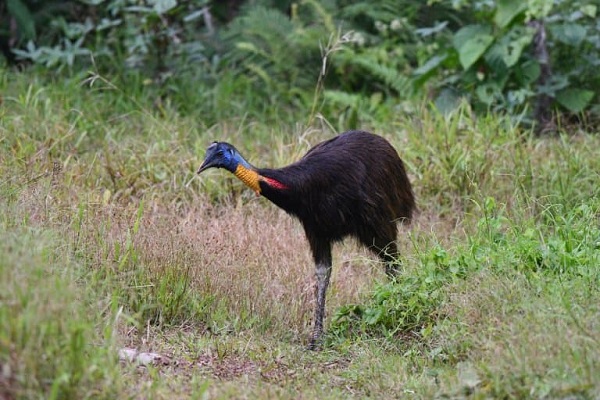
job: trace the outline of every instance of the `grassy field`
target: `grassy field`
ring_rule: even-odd
[[[411,227],[402,228],[399,243],[403,253],[403,271],[397,283],[388,283],[381,264],[350,241],[335,248],[332,284],[328,293],[325,349],[318,353],[305,350],[312,323],[314,285],[313,266],[300,224],[262,198],[258,198],[233,177],[220,170],[194,177],[207,145],[214,140],[230,140],[257,166],[282,166],[300,157],[310,146],[336,134],[326,124],[304,127],[308,111],[301,109],[277,119],[226,118],[211,126],[203,126],[203,115],[181,115],[169,103],[99,80],[92,88],[79,80],[52,82],[38,77],[3,73],[0,82],[0,398],[166,398],[565,398],[600,398],[600,136],[594,132],[574,132],[559,137],[533,138],[504,118],[474,118],[466,107],[446,117],[421,108],[411,113],[388,112],[389,118],[362,127],[389,138],[406,162],[418,201],[419,213]],[[162,355],[154,365],[142,366],[118,360],[122,347]]]

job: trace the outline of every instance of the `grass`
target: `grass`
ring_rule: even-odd
[[[295,124],[307,117],[301,110],[273,120],[225,119],[206,127],[201,116],[180,115],[176,108],[101,80],[91,88],[74,79],[50,83],[37,76],[7,73],[0,80],[0,208],[0,398],[365,398],[413,397],[420,398],[595,398],[600,396],[600,269],[599,135],[582,131],[554,138],[533,138],[500,117],[473,118],[466,108],[446,117],[421,108],[411,114],[381,113],[391,117],[364,127],[386,136],[405,158],[418,200],[419,214],[412,226],[402,230],[399,241],[403,254],[403,272],[397,282],[388,283],[380,264],[350,241],[335,248],[332,284],[328,295],[326,348],[320,353],[304,351],[313,318],[313,267],[300,225],[222,171],[194,178],[206,145],[215,139],[232,141],[255,165],[283,165],[296,159],[312,145],[335,134],[324,123],[320,129]],[[117,355],[122,346],[163,355],[162,363],[145,367],[119,362]]]

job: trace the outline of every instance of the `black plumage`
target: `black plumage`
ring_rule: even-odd
[[[330,277],[332,264],[331,249],[332,244],[348,236],[352,236],[380,256],[386,263],[386,273],[392,277],[396,271],[398,250],[395,241],[397,237],[397,222],[410,222],[415,206],[414,195],[402,161],[393,147],[382,137],[364,131],[350,131],[314,146],[301,160],[280,169],[255,168],[246,161],[232,145],[214,142],[207,151],[206,158],[198,173],[210,167],[226,168],[259,193],[290,214],[298,218],[302,224],[312,252],[317,272],[317,302],[311,348],[315,348],[322,334],[326,292]]]

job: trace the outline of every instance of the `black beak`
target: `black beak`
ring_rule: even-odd
[[[197,171],[197,175],[201,173],[207,169],[215,167],[219,167],[220,163],[220,158],[218,155],[217,146],[218,142],[215,142],[209,146],[206,151],[205,158],[203,162]]]
[[[205,170],[212,167],[213,166],[211,161],[207,158],[208,159],[205,159],[197,171],[197,174],[199,174]]]

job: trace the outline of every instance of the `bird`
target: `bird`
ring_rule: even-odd
[[[222,168],[232,173],[250,188],[299,220],[303,227],[315,263],[316,279],[316,303],[313,328],[308,348],[314,350],[320,349],[324,328],[325,302],[332,269],[332,245],[350,236],[379,256],[385,264],[385,273],[393,279],[399,271],[398,250],[397,245],[398,223],[409,224],[415,209],[415,196],[403,162],[394,147],[383,137],[366,131],[355,130],[345,132],[312,147],[300,160],[282,168],[258,168],[249,163],[232,144],[225,142],[214,142],[207,148],[204,160],[198,170],[198,175],[209,168]]]

